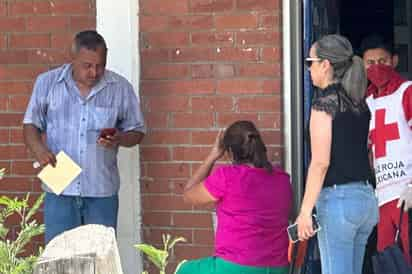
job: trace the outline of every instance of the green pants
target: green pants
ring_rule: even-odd
[[[192,260],[188,261],[182,264],[180,268],[177,272],[177,274],[288,274],[288,267],[258,267],[244,266],[226,261],[222,259],[215,257],[200,258],[202,259]]]

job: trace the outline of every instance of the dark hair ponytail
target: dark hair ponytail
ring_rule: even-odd
[[[267,156],[267,150],[265,145],[259,133],[254,124],[250,121],[237,121],[231,125],[226,129],[225,134],[223,139],[223,143],[225,150],[231,152],[234,164],[251,163],[254,167],[261,168],[265,168],[268,172],[272,172],[272,164],[268,161]]]

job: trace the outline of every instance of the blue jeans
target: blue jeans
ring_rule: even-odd
[[[45,240],[46,244],[57,235],[63,232],[82,225],[89,224],[100,224],[112,227],[116,230],[119,201],[118,203],[118,194],[110,197],[97,198],[74,196],[66,196],[62,195],[58,196],[54,194],[46,192],[44,203]]]
[[[321,258],[322,274],[361,274],[363,261],[367,240],[373,228],[377,223],[379,218],[378,205],[372,186],[363,182],[354,182],[343,185],[336,185],[332,187],[327,187],[322,190],[316,206],[319,221],[321,229],[318,233],[318,239]]]

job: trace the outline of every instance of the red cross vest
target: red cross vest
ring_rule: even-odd
[[[374,157],[374,166],[376,181],[376,192],[380,206],[386,203],[399,198],[400,194],[412,179],[412,131],[409,126],[402,105],[402,98],[407,88],[412,85],[412,81],[402,83],[394,93],[384,96],[376,98],[371,95],[366,99],[371,115],[369,137]]]

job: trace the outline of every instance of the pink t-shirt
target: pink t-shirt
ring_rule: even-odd
[[[217,213],[218,223],[215,242],[215,256],[241,265],[261,267],[280,267],[288,265],[287,253],[288,245],[287,227],[289,214],[292,206],[292,190],[289,175],[277,167],[270,174],[265,169],[252,167],[245,165],[229,165],[217,168],[205,181],[204,186],[217,200]]]

